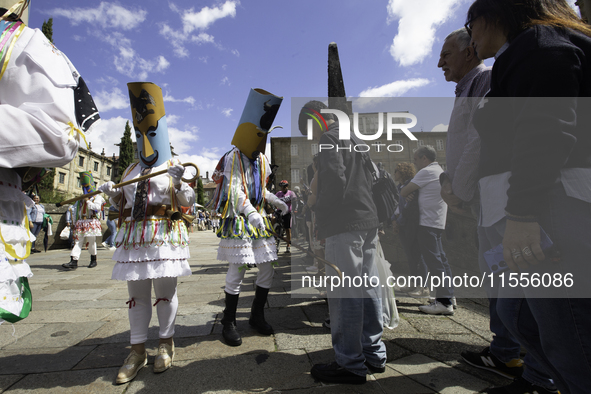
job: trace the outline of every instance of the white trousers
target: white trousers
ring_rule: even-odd
[[[76,241],[72,250],[70,256],[74,258],[74,260],[78,260],[81,254],[82,248],[81,250],[81,245],[84,245],[85,241],[89,243],[88,250],[90,254],[94,256],[97,254],[96,236],[80,236],[80,238]]]
[[[228,294],[237,295],[240,293],[240,286],[245,275],[246,269],[238,270],[241,266],[238,264],[230,263],[226,278],[226,283],[225,290]],[[268,263],[257,264],[258,273],[257,276],[256,285],[266,289],[271,288],[274,270],[270,262]]]
[[[151,279],[132,281],[127,281],[130,300],[128,302],[130,307],[128,313],[130,324],[130,342],[132,345],[146,343],[148,336],[148,330],[152,314],[152,305],[151,290],[153,282],[154,291],[156,298],[156,306],[159,323],[159,338],[169,338],[174,335],[175,321],[178,307],[177,286],[177,277],[165,277],[163,278]]]

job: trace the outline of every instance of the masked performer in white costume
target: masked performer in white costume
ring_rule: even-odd
[[[116,380],[120,384],[132,380],[141,368],[147,364],[147,354],[145,347],[152,310],[151,288],[154,287],[159,325],[160,343],[154,365],[154,373],[166,371],[172,364],[174,353],[173,337],[178,306],[177,289],[177,277],[191,275],[188,232],[183,220],[170,220],[166,211],[180,211],[179,205],[192,207],[195,202],[195,191],[181,180],[184,170],[183,166],[172,158],[161,89],[150,82],[128,84],[135,132],[140,160],[127,168],[122,178],[122,182],[163,170],[169,170],[166,174],[155,176],[114,190],[112,181],[97,188],[111,197],[110,202],[120,208],[119,228],[115,242],[116,250],[112,259],[116,261],[111,279],[127,281],[129,296],[129,312],[131,343],[131,351],[120,370]]]
[[[94,195],[91,198],[77,201],[72,210],[72,221],[74,224],[74,246],[71,252],[71,261],[61,266],[69,271],[78,268],[78,262],[84,243],[88,241],[88,248],[91,258],[88,268],[93,268],[97,266],[97,250],[96,237],[102,235],[102,231],[100,219],[104,219],[104,208],[105,202],[101,195]],[[89,172],[80,172],[80,181],[84,194],[92,193],[96,191],[92,174]]]
[[[15,322],[26,317],[30,311],[32,299],[27,279],[33,275],[25,260],[29,256],[31,243],[28,219],[25,214],[26,206],[32,206],[34,202],[21,191],[23,178],[32,178],[44,167],[56,167],[65,165],[74,158],[80,143],[80,139],[100,118],[85,83],[67,57],[48,41],[40,30],[27,28],[21,19],[30,1],[0,0],[0,124],[0,231],[0,324],[4,321]]]
[[[277,258],[274,236],[265,228],[272,228],[263,208],[266,201],[280,208],[283,212],[287,212],[287,206],[273,194],[267,191],[266,186],[271,171],[267,158],[264,154],[268,132],[272,130],[271,126],[283,99],[261,89],[251,89],[247,102],[232,142],[235,147],[220,159],[212,179],[218,184],[213,200],[213,207],[222,217],[217,234],[220,239],[217,260],[230,262],[226,278],[224,315],[222,320],[224,341],[231,346],[241,346],[242,338],[236,328],[236,311],[242,280],[249,265],[256,265],[258,269],[255,298],[252,305],[249,324],[263,335],[273,335],[273,329],[264,319],[264,308],[273,276],[273,263]]]

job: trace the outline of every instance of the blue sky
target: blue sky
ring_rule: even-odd
[[[53,38],[55,45],[69,57],[86,81],[104,120],[88,137],[94,151],[119,154],[117,146],[127,120],[132,120],[126,82],[151,81],[163,89],[170,139],[181,160],[196,163],[204,174],[213,170],[220,156],[228,150],[250,88],[262,88],[285,98],[274,123],[286,128],[273,130],[271,136],[290,136],[290,97],[325,97],[327,93],[327,56],[329,43],[337,42],[347,95],[357,97],[453,97],[455,84],[446,82],[436,65],[443,40],[447,34],[463,25],[470,0],[300,0],[296,1],[246,0],[205,1],[179,0],[172,1],[154,0],[97,1],[93,0],[32,0],[30,10],[29,27],[40,28],[44,20],[53,17]]]

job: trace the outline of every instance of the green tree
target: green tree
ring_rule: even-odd
[[[205,205],[204,196],[204,190],[202,180],[201,178],[198,179],[197,188],[197,203],[201,205]]]
[[[50,42],[53,43],[52,34],[53,36],[53,18],[49,18],[49,20],[48,21],[44,21],[42,27],[42,31],[43,33]]]
[[[127,121],[124,132],[124,134],[119,145],[119,160],[118,164],[119,170],[118,179],[117,181],[119,182],[126,168],[134,161],[133,152],[133,144],[131,138],[131,128],[128,121]]]

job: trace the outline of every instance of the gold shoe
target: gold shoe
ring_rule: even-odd
[[[128,382],[135,378],[139,370],[147,364],[148,357],[146,352],[142,355],[138,354],[133,349],[125,360],[123,366],[119,370],[116,381],[117,384],[120,384]]]
[[[160,343],[158,350],[158,354],[155,359],[154,366],[154,373],[159,373],[163,372],[172,366],[173,361],[174,357],[174,342],[172,346],[165,343]]]

